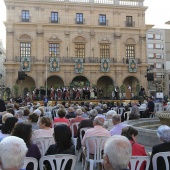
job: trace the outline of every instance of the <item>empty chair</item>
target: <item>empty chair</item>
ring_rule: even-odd
[[[162,157],[162,160],[163,158],[165,163],[166,169],[167,170],[169,170],[170,168],[170,161],[169,163],[170,159],[170,152],[161,152],[157,153],[153,156],[152,161],[153,169],[156,170],[158,169],[159,170],[159,166],[158,166],[157,162],[160,157]]]
[[[27,164],[32,163],[33,165],[33,170],[37,170],[38,168],[38,163],[37,159],[36,159],[32,157],[25,157],[24,160],[24,164],[22,168],[22,169],[26,169],[27,165],[30,166]]]
[[[54,138],[52,137],[41,137],[39,138],[35,138],[33,141],[33,143],[37,144],[37,146],[38,146],[42,156],[44,156],[44,155],[49,147],[50,145],[54,144]]]
[[[102,153],[104,146],[105,143],[108,138],[109,137],[101,136],[96,136],[92,137],[88,137],[85,141],[86,151],[85,164],[84,169],[88,168],[87,167],[87,164],[89,161],[90,165],[90,170],[93,170],[93,167],[94,163],[102,163],[103,161],[103,155]],[[90,147],[88,146],[93,145],[94,147],[94,156],[95,157],[91,158]]]
[[[78,126],[80,122],[74,122],[76,123],[72,123],[70,129],[71,127],[72,136],[72,140],[75,146],[75,153],[76,153],[77,139],[77,137],[75,138],[74,130],[75,126],[77,130],[78,128]]]
[[[40,170],[44,170],[44,166],[51,166],[51,169],[54,170],[74,170],[76,161],[76,156],[67,154],[59,154],[55,155],[50,155],[41,157],[40,161],[39,159],[39,164]],[[48,164],[47,162],[48,160]]]
[[[129,120],[130,113],[132,113],[130,111],[126,111],[124,114],[124,119]]]
[[[120,107],[119,109],[118,107],[117,113],[121,115],[124,113],[125,109],[124,107]]]
[[[149,168],[150,161],[150,157],[148,156],[132,156],[130,160],[129,167],[129,169],[134,170],[140,170],[142,164],[145,162],[146,164],[145,170],[148,170]]]

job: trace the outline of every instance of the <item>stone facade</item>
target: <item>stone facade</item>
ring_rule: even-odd
[[[6,86],[11,88],[15,83],[22,84],[23,88],[28,88],[29,90],[33,87],[45,86],[46,80],[48,86],[54,86],[58,81],[61,86],[69,86],[73,79],[79,80],[83,77],[90,82],[90,86],[95,85],[103,87],[108,87],[108,85],[118,86],[119,87],[123,84],[126,86],[130,85],[134,94],[136,91],[136,85],[138,82],[147,90],[147,81],[145,77],[146,70],[148,66],[146,59],[146,32],[147,28],[145,24],[145,12],[147,8],[143,6],[143,0],[133,0],[129,1],[125,0],[85,1],[72,1],[68,0],[63,1],[51,0],[29,0],[25,1],[21,0],[4,0],[6,5],[7,13],[7,19],[5,23],[7,32],[6,43],[6,60],[5,64],[6,68]],[[21,53],[21,43],[30,43],[31,45],[30,49],[31,67],[30,71],[26,72],[27,76],[21,83],[18,79],[18,71],[25,69],[20,67]],[[49,60],[50,56],[49,51],[49,43],[55,44],[59,44],[59,49],[60,67],[59,72],[49,72]],[[75,44],[84,44],[84,69],[83,73],[75,74],[75,64],[74,59],[77,57],[75,53]],[[109,46],[109,54],[104,57],[110,59],[110,68],[109,72],[101,72],[100,68],[101,66],[101,46],[104,45]],[[137,60],[137,72],[129,72],[129,67],[127,53],[127,46],[133,46],[134,54],[133,58]],[[76,13],[83,14],[82,23],[78,23],[76,17]],[[52,22],[52,12],[57,13],[57,22]],[[28,16],[23,16],[23,11],[28,11]],[[104,20],[100,20],[99,16],[104,17]],[[128,16],[132,21],[127,20]]]

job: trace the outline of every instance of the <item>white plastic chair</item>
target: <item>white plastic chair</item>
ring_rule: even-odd
[[[40,158],[39,163],[40,170],[44,170],[44,161],[49,161],[52,170],[64,170],[66,165],[69,160],[72,160],[72,164],[70,168],[70,170],[74,170],[76,161],[76,156],[67,154],[58,154],[56,155],[52,155],[44,156]]]
[[[129,118],[131,112],[129,111],[128,111],[124,113],[124,118],[125,120],[125,117],[128,122]]]
[[[89,161],[90,165],[90,170],[93,170],[93,165],[97,163],[102,163],[103,161],[103,157],[102,153],[103,149],[105,143],[108,138],[109,137],[101,136],[92,136],[94,137],[89,137],[85,139],[86,155],[85,159],[85,163],[84,170],[88,169],[87,168],[87,164]],[[94,151],[94,158],[91,158],[90,156],[91,152],[90,154],[90,149],[89,144],[95,146],[93,147]]]
[[[169,170],[170,169],[169,165],[168,156],[170,159],[170,152],[158,152],[160,153],[156,153],[153,157],[152,159],[153,169],[156,170],[160,167],[157,167],[157,161],[158,157],[162,157],[164,159],[166,167],[166,170]]]
[[[143,162],[146,162],[146,166],[145,170],[148,170],[149,168],[150,160],[149,156],[132,156],[130,160],[130,164],[128,165],[130,165],[129,169],[134,170],[140,170],[141,166]]]
[[[30,157],[25,157],[24,160],[24,164],[22,168],[22,169],[26,169],[26,168],[29,163],[33,163],[33,168],[34,166],[33,170],[37,170],[38,168],[38,162],[36,158]]]
[[[74,137],[75,133],[74,135],[74,128],[75,126],[78,130],[78,126],[80,122],[74,122],[76,123],[72,123],[70,129],[71,127],[72,136],[72,140],[74,144],[75,148],[75,154],[76,152],[77,140],[78,139]]]
[[[36,143],[39,148],[41,155],[41,156],[45,156],[44,155],[49,147],[51,145],[55,143],[54,138],[52,137],[39,137],[41,138],[37,138],[33,140],[33,142],[35,145]]]
[[[118,108],[117,112],[118,114],[122,115],[125,109],[126,108],[121,107],[119,108]]]
[[[80,131],[80,141],[82,141],[83,137],[83,135],[87,130],[91,128],[92,127],[89,127],[85,128],[81,128]],[[82,153],[82,151],[84,149],[81,148],[82,149],[78,150],[78,159],[79,161]],[[83,167],[83,164],[82,165]]]
[[[53,122],[52,126],[53,128],[57,125],[58,125],[64,124],[68,126],[70,125],[66,122]]]

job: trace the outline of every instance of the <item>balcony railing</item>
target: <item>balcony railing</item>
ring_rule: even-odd
[[[19,16],[20,23],[21,22],[31,22],[31,16],[28,17],[30,18],[22,18],[22,16]]]
[[[123,58],[123,63],[125,64],[129,64],[129,59]],[[133,58],[137,60],[137,64],[141,64],[141,60],[138,58]]]
[[[69,2],[74,3],[72,2],[78,3],[76,2],[80,3],[84,3],[97,4],[106,4],[110,5],[111,4],[115,5],[128,6],[143,6],[143,0],[80,0],[82,1],[78,0],[28,0],[26,1],[31,1],[36,2],[34,1],[41,2],[54,2],[52,3],[57,2]]]
[[[129,22],[130,21],[125,21],[125,26],[128,27],[135,27],[135,21]]]
[[[49,18],[49,22],[52,23],[60,23],[60,17],[56,18],[58,19],[52,19],[50,16]]]
[[[46,57],[40,59],[34,56],[31,56],[30,59],[31,63],[37,62],[41,62],[48,63],[50,62],[50,58],[52,57],[48,56],[44,56]],[[99,57],[85,57],[84,59],[83,57],[84,63],[101,63],[101,58]],[[61,57],[56,57],[59,58],[61,64],[62,63],[75,63],[75,59],[78,57],[70,57],[65,56]],[[127,64],[129,63],[129,59],[123,58],[122,62],[117,62],[117,59],[115,58],[110,58],[110,63],[114,64],[118,63],[116,64],[120,63]],[[21,61],[21,57],[19,56],[15,56],[13,61],[15,62],[19,62]],[[137,60],[137,64],[141,64],[142,63],[140,59],[138,58],[134,58]],[[6,59],[6,62],[11,61],[11,60]]]
[[[77,21],[76,17],[75,19],[75,24],[77,24],[84,25],[85,23],[85,19],[84,19],[81,21]]]

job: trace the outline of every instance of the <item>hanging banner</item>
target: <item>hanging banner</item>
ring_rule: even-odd
[[[31,64],[30,60],[31,61],[30,57],[22,57],[21,60],[21,69],[24,71],[30,71],[31,69],[31,65],[30,62]]]
[[[109,72],[110,70],[110,59],[101,59],[101,72]]]
[[[129,72],[137,72],[137,60],[135,59],[129,59]]]
[[[60,59],[58,58],[50,58],[50,71],[53,72],[59,72],[60,63]]]
[[[75,61],[75,73],[83,73],[84,69],[83,68],[83,62],[84,64],[83,59],[84,58],[76,58]]]

